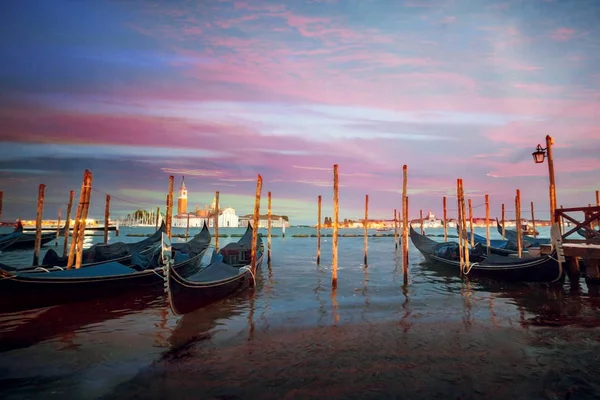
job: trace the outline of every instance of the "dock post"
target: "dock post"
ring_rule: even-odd
[[[457,180],[457,191],[456,189],[457,197],[457,225],[460,231],[459,238],[459,255],[460,275],[462,276],[463,272],[464,256],[464,243],[463,243],[467,236],[465,232],[463,224],[463,220],[461,198],[461,180],[459,177]]]
[[[87,183],[85,189],[85,193],[84,202],[82,208],[81,218],[81,222],[79,226],[79,231],[77,239],[77,251],[75,257],[75,268],[77,269],[81,268],[82,262],[83,243],[84,239],[85,231],[91,198],[92,185],[93,177],[92,173],[88,171],[87,179]]]
[[[420,232],[423,236],[425,234],[424,227],[423,216],[423,212],[421,208],[420,213]]]
[[[260,215],[260,203],[262,187],[262,176],[258,173],[255,197],[253,220],[252,242],[251,251],[251,267],[253,276],[254,276],[257,268],[257,246],[258,234]]]
[[[272,206],[272,200],[271,193],[269,190],[268,195],[268,222],[267,220],[268,226],[268,238],[267,242],[268,254],[267,260],[269,264],[271,261],[271,230],[272,224],[271,220]]]
[[[185,240],[187,241],[189,236],[189,229],[190,217],[189,213],[187,213],[186,224]]]
[[[403,228],[402,243],[403,265],[404,283],[407,283],[408,270],[409,264],[409,245],[408,241],[409,233],[409,200],[407,194],[407,182],[408,176],[407,165],[403,165],[403,199],[404,197],[403,206]]]
[[[169,176],[169,188],[167,200],[166,224],[167,232],[166,232],[170,240],[172,240],[172,227],[173,205],[173,196],[174,188],[173,190],[174,182],[174,176]]]
[[[42,220],[43,216],[43,210],[45,194],[45,184],[40,184],[39,186],[37,206],[36,215],[36,231],[34,249],[33,262],[33,266],[39,265],[39,259],[41,243]]]
[[[369,264],[367,263],[368,253],[368,212],[369,198],[368,194],[366,195],[365,196],[365,207],[364,228],[364,263],[365,267]]]
[[[321,264],[320,263],[321,249],[321,225],[322,201],[322,197],[320,194],[318,197],[318,213],[317,234],[317,265]]]
[[[489,195],[485,193],[485,203],[486,223],[486,237],[487,253],[489,256],[490,252],[491,241],[490,232],[490,212]]]
[[[74,194],[75,194],[74,190],[71,190],[70,193],[69,198],[69,202],[67,206],[67,211],[65,223],[64,240],[63,253],[63,257],[67,257],[68,237],[69,239],[70,231],[70,220],[72,208],[74,200]]]
[[[399,228],[398,230],[399,225],[399,221],[398,216],[397,209],[394,209],[394,223],[393,221],[394,229],[394,237],[395,249],[397,249],[399,244]]]
[[[516,223],[517,241],[517,245],[518,257],[522,259],[522,227],[521,222],[520,195],[520,191],[521,190],[517,189],[515,199],[515,208],[516,218],[515,216]]]
[[[339,186],[338,171],[338,164],[334,164],[334,176],[333,199],[333,210],[334,218],[333,225],[332,256],[332,287],[337,289],[337,278],[338,256],[338,234],[339,212],[339,194],[338,190]]]
[[[467,234],[466,230],[464,231],[461,230],[465,235],[468,239],[467,239],[470,243],[471,247],[475,247],[474,238],[474,234],[473,217],[472,200],[470,197],[468,200],[469,226],[470,232],[470,237],[469,239],[469,234]]]
[[[219,191],[216,191],[215,196],[215,209],[214,222],[215,244],[215,250],[218,251],[219,249],[219,215],[220,211],[219,196]],[[262,176],[260,179],[260,184],[262,190]],[[252,228],[258,230],[258,224],[260,223],[257,223],[257,226]],[[260,200],[260,192],[259,194],[259,202]]]
[[[158,231],[159,227],[160,211],[160,207],[157,207],[156,211],[155,226],[155,232]]]
[[[443,214],[444,242],[447,242],[448,239],[447,234],[447,200],[445,195],[443,198]]]
[[[110,215],[110,203],[111,197],[110,195],[106,195],[105,206],[104,236],[104,244],[108,244],[108,234]]]
[[[55,246],[57,247],[59,243],[60,233],[60,228],[62,216],[62,209],[60,208],[58,208],[58,215],[56,231],[56,235]]]
[[[91,172],[87,168],[84,172],[83,182],[82,183],[79,202],[78,207],[76,211],[75,220],[71,236],[71,240],[67,264],[67,269],[69,269],[73,266],[75,259],[75,253],[78,241],[79,231],[79,227],[82,222],[82,215],[83,207],[86,197],[85,189],[88,182],[88,176]]]
[[[531,210],[531,214],[533,233],[533,237],[536,238],[537,236],[536,229],[536,225],[534,209],[534,204],[533,200],[530,204]]]
[[[505,206],[506,205],[502,204],[501,217],[502,236],[503,239],[506,239],[505,232]]]

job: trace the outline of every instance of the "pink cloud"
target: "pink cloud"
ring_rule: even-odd
[[[557,146],[568,146],[600,140],[600,125],[577,123],[573,121],[550,120],[539,122],[515,122],[500,127],[489,129],[484,135],[493,142],[505,143],[517,147],[533,148],[538,143],[543,141],[546,135],[552,136],[555,140]]]
[[[513,87],[523,90],[530,93],[539,94],[554,94],[562,91],[564,89],[560,87],[545,84],[531,83],[513,83]]]
[[[561,27],[552,32],[550,36],[554,39],[560,41],[566,41],[572,38],[575,34],[575,30],[568,28]]]

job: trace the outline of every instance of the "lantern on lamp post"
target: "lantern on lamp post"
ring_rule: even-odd
[[[550,220],[553,225],[556,221],[555,217],[556,203],[555,181],[553,159],[552,146],[554,142],[553,138],[548,135],[546,137],[546,148],[542,148],[540,144],[538,144],[537,148],[532,154],[535,163],[543,163],[545,158],[548,158],[549,180],[550,184],[549,187],[550,209]]]

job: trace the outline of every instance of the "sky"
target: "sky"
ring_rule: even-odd
[[[364,216],[364,197],[368,193],[372,218],[392,218],[394,208],[401,209],[402,165],[408,165],[408,190],[411,218],[417,217],[420,209],[442,215],[442,196],[448,196],[449,218],[456,215],[456,178],[463,178],[466,196],[473,199],[476,216],[484,216],[484,194],[490,195],[492,217],[500,216],[501,203],[506,204],[506,218],[514,217],[516,189],[520,190],[525,218],[533,200],[538,218],[548,218],[548,164],[534,164],[531,154],[547,135],[553,136],[558,204],[567,207],[595,203],[595,191],[600,187],[600,3],[595,0],[414,0],[174,1],[118,1],[14,0],[0,3],[0,188],[4,193],[2,221],[35,217],[38,184],[47,184],[44,218],[55,218],[60,207],[64,215],[70,190],[75,190],[77,200],[85,168],[92,170],[94,187],[90,215],[103,219],[105,193],[111,194],[111,215],[125,215],[139,208],[164,208],[169,176],[174,174],[176,190],[184,174],[191,206],[209,204],[218,189],[222,206],[233,206],[239,215],[252,212],[257,173],[263,175],[263,211],[268,190],[273,194],[273,213],[288,215],[292,224],[316,223],[318,194],[323,196],[323,216],[332,216],[333,164],[340,165],[340,219]]]

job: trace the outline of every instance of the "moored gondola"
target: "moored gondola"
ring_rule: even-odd
[[[523,248],[534,247],[539,247],[543,244],[550,244],[551,242],[550,238],[536,238],[523,234],[522,235],[522,242]],[[518,236],[516,230],[505,229],[504,230],[506,238],[511,241],[516,243]],[[497,229],[500,234],[502,234],[502,226],[496,218],[497,225]]]
[[[540,257],[522,258],[523,259],[494,255],[487,256],[478,244],[474,249],[470,249],[469,253],[471,265],[469,271],[463,271],[471,276],[507,282],[553,282],[562,278],[563,272],[561,264],[557,261],[555,254]],[[444,265],[455,269],[459,273],[460,263],[458,254],[459,246],[457,242],[438,242],[418,233],[411,227],[410,232],[411,239],[416,248],[422,253],[426,260],[439,265]]]
[[[252,274],[250,263],[252,239],[252,228],[249,224],[246,232],[238,241],[227,245],[218,252],[213,252],[210,264],[198,272],[185,278],[167,261],[165,268],[167,280],[166,288],[171,308],[175,314],[180,315],[189,313],[216,301],[227,297],[250,285],[251,280],[255,278]],[[257,245],[256,264],[258,270],[263,260],[264,246],[259,235]]]
[[[24,250],[33,249],[35,246],[35,240],[36,234],[31,234],[23,233],[23,228],[19,220],[17,225],[17,229],[21,229],[17,239],[8,246],[3,249],[3,251]],[[42,233],[40,241],[41,247],[57,238],[57,232],[51,232],[49,233]],[[64,227],[59,230],[58,234],[59,236],[64,234],[65,229]]]
[[[160,242],[165,229],[164,220],[159,229],[149,237],[138,242],[129,243],[117,242],[110,244],[106,244],[100,243],[83,250],[81,267],[86,267],[95,265],[109,261],[115,261],[127,265],[133,262],[132,257],[135,253],[143,255],[149,254]],[[63,257],[58,255],[55,250],[49,249],[44,256],[41,266],[46,268],[56,266],[63,267],[67,265],[68,257]]]
[[[148,255],[134,254],[135,265],[130,266],[114,261],[110,261],[78,269],[67,269],[56,267],[52,269],[44,268],[26,272],[8,271],[4,265],[0,264],[0,311],[13,311],[22,309],[42,307],[113,295],[134,289],[141,289],[163,284],[163,269],[160,261],[161,249],[160,241]],[[180,272],[192,272],[199,268],[204,254],[210,244],[211,236],[206,226],[188,242],[172,245],[177,250],[173,268]]]
[[[14,244],[19,238],[23,231],[23,227],[22,225],[19,221],[13,232],[6,234],[0,236],[0,251],[2,251],[8,248]]]
[[[517,254],[518,252],[514,249],[515,247],[513,242],[508,240],[498,239],[490,239],[489,253],[502,256],[508,256],[512,254]],[[487,255],[487,238],[483,236],[473,233],[474,242],[484,249],[484,250]],[[470,242],[471,235],[471,231],[466,231],[463,237]],[[460,225],[457,225],[457,231],[460,236],[461,230]]]

